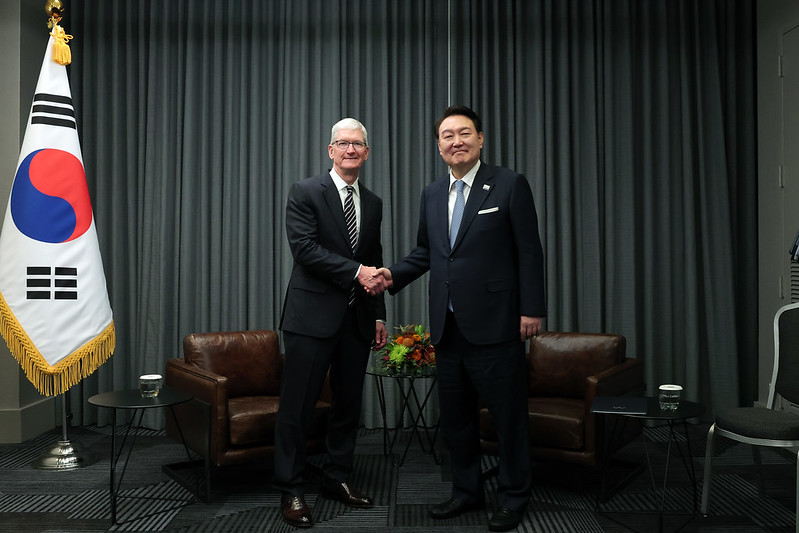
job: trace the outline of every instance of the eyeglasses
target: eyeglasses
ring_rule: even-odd
[[[365,150],[366,143],[359,141],[352,141],[338,140],[331,143],[335,146],[341,150],[347,150],[351,144],[356,151]]]

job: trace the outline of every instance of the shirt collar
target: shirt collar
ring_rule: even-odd
[[[469,188],[471,188],[481,164],[480,160],[478,159],[474,166],[465,174],[462,180]],[[449,186],[450,190],[452,189],[455,181],[457,181],[450,169],[449,174]]]
[[[332,179],[336,188],[340,193],[342,189],[345,189],[348,185],[337,173],[333,168],[329,172],[330,176]],[[355,181],[352,185],[354,188],[354,194],[359,197],[359,190],[358,181],[357,177]]]

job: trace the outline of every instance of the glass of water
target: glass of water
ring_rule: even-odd
[[[140,376],[139,383],[140,390],[142,398],[153,398],[158,396],[161,387],[162,377],[160,374],[147,374]]]
[[[668,411],[672,411],[678,409],[680,397],[683,389],[682,386],[673,384],[664,384],[659,387],[659,406],[661,410]]]

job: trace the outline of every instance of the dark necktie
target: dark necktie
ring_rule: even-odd
[[[344,213],[350,242],[353,253],[354,253],[357,242],[357,226],[354,202],[353,197],[354,187],[350,186],[346,186],[347,194],[344,204]],[[355,296],[355,284],[354,282],[349,292],[348,305],[351,306],[354,304]]]

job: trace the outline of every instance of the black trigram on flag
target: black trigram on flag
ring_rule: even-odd
[[[62,300],[77,300],[77,268],[72,267],[27,266],[27,300],[34,300],[51,299]]]
[[[42,93],[36,93],[31,111],[31,124],[44,124],[71,128],[76,129],[76,121],[71,97]]]

